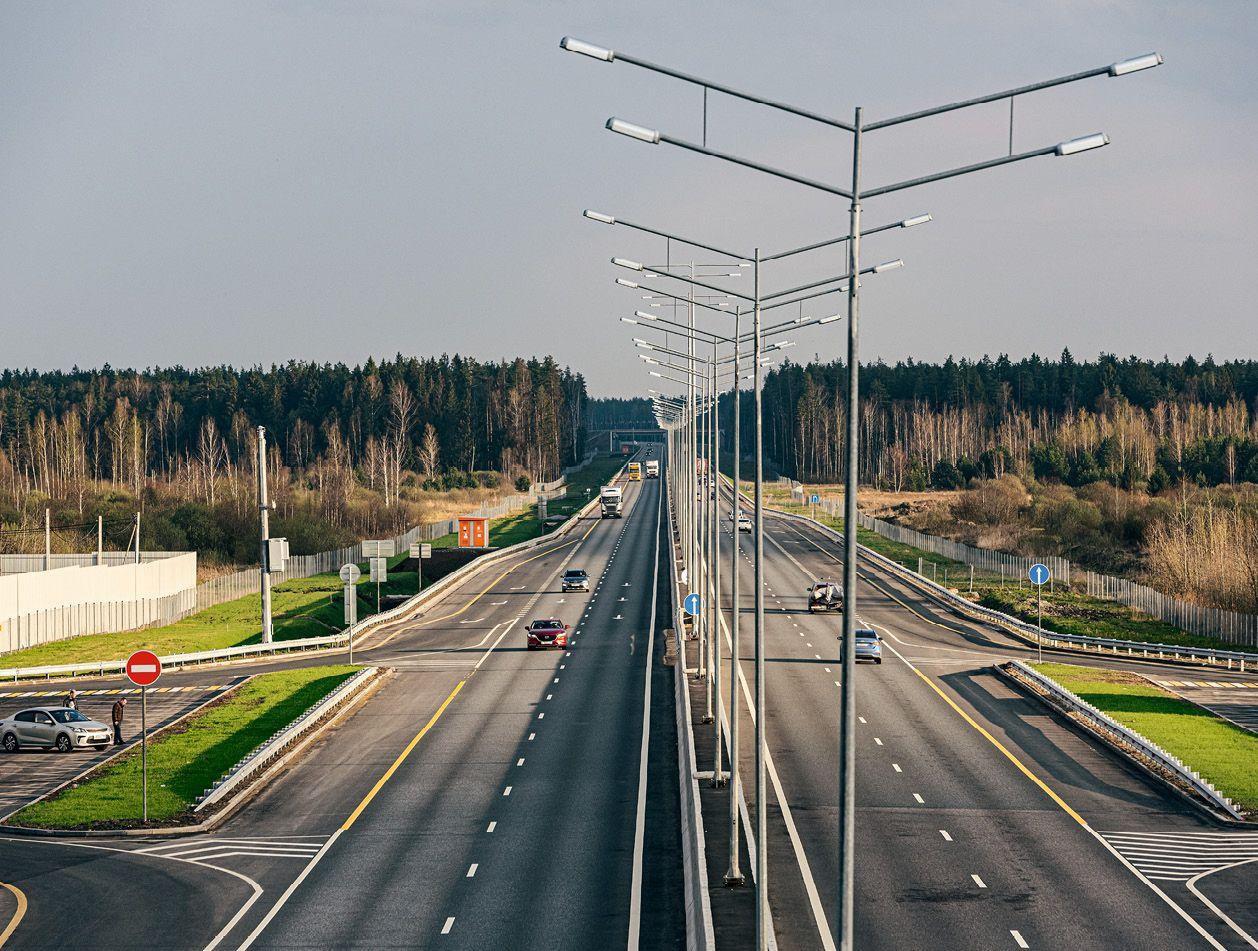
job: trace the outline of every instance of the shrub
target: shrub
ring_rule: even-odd
[[[515,479],[514,486],[517,492],[523,493],[529,491],[532,485],[531,480],[527,474],[521,474]]]

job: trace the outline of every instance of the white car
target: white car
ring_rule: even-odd
[[[14,753],[23,748],[46,748],[68,753],[75,749],[102,749],[112,742],[112,732],[106,724],[91,719],[75,709],[64,707],[46,707],[23,710],[0,722],[0,747],[7,753]]]
[[[744,533],[751,533],[753,529],[753,524],[751,518],[745,514],[741,514],[738,516],[737,525],[738,531]]]

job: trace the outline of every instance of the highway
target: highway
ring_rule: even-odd
[[[320,948],[459,947],[589,948],[618,946],[672,948],[684,945],[671,672],[650,660],[663,650],[655,634],[657,545],[663,530],[660,481],[628,485],[624,520],[586,519],[569,535],[476,573],[410,622],[393,626],[361,660],[394,669],[386,684],[244,810],[211,835],[172,839],[47,841],[9,836],[0,839],[0,880],[22,890],[30,909],[5,948],[43,948],[51,946]],[[97,918],[61,912],[58,897],[67,888],[82,889],[95,906],[149,909],[158,894],[196,911],[186,914],[170,908],[102,932]],[[533,617],[559,617],[571,626],[570,650],[526,651],[522,627]],[[559,592],[558,577],[568,565],[586,568],[596,585],[590,594]],[[257,669],[317,660],[293,658]]]
[[[857,618],[884,635],[885,663],[857,669],[857,944],[862,948],[1258,948],[1258,884],[1247,861],[1258,860],[1258,834],[1221,830],[1171,794],[1138,775],[1097,743],[1077,733],[990,671],[992,663],[1032,653],[1004,632],[957,617],[884,572],[862,565]],[[809,615],[803,589],[815,578],[842,578],[835,542],[819,531],[771,516],[765,523],[767,738],[770,756],[769,893],[779,947],[832,948],[837,886],[838,613]],[[743,535],[743,671],[749,683],[752,670],[750,536]],[[745,702],[739,705],[744,742],[741,762],[747,798],[753,799],[752,725]],[[1163,678],[1188,677],[1180,668],[1102,661],[1151,671]],[[710,859],[709,873],[719,883],[723,862]],[[722,534],[725,559],[732,553],[728,524]]]

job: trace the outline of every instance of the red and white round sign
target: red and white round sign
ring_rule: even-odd
[[[143,687],[151,685],[157,681],[161,674],[162,668],[161,661],[155,653],[147,650],[140,650],[133,653],[126,662],[126,675],[133,684]]]

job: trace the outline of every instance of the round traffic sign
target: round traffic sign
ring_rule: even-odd
[[[339,575],[343,583],[348,584],[355,584],[361,576],[361,572],[357,565],[352,563],[347,563],[340,568]]]
[[[159,657],[153,652],[146,650],[139,650],[130,655],[125,666],[125,671],[128,678],[135,685],[145,687],[154,684],[161,675],[162,667]]]
[[[1051,577],[1051,571],[1047,566],[1041,563],[1035,563],[1030,566],[1028,573],[1028,577],[1032,583],[1041,586],[1048,583]]]
[[[697,616],[701,613],[702,605],[702,599],[700,595],[696,593],[692,593],[687,595],[683,602],[683,606],[686,613],[693,616]]]

